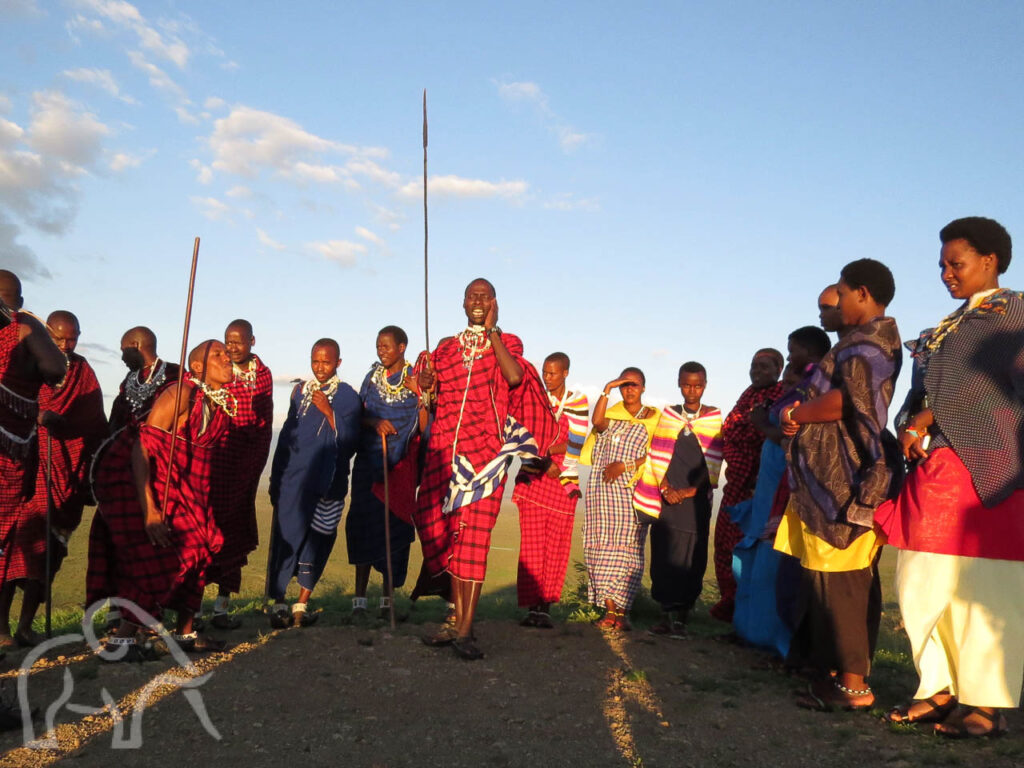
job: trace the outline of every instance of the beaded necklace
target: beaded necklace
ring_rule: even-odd
[[[237,413],[237,400],[233,394],[225,388],[214,390],[210,389],[207,384],[194,378],[190,376],[192,380],[201,391],[211,402],[222,410],[228,417],[233,419]]]
[[[166,380],[166,363],[158,357],[151,368],[149,374],[144,381],[140,381],[141,371],[130,371],[124,381],[124,394],[134,416],[138,416],[140,412],[150,400],[155,392]]]
[[[395,386],[390,383],[387,370],[381,363],[375,363],[373,372],[371,376],[371,382],[377,390],[380,397],[385,403],[390,404],[401,402],[418,395],[403,384],[406,378],[411,371],[411,366],[408,362],[404,362],[399,383]]]
[[[328,381],[321,385],[319,381],[314,378],[306,382],[303,386],[303,396],[300,404],[299,415],[304,416],[312,403],[313,395],[315,391],[322,391],[327,398],[329,403],[333,403],[333,399],[341,382],[335,373]]]
[[[257,378],[258,363],[255,356],[251,356],[246,367],[244,368],[232,362],[234,376],[234,380],[243,383],[250,388],[254,386]]]
[[[483,326],[471,325],[455,336],[459,343],[464,365],[467,369],[471,368],[474,360],[481,359],[491,347],[489,336]]]

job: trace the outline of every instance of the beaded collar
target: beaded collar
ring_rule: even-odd
[[[318,390],[323,392],[329,402],[333,403],[333,399],[341,382],[336,373],[328,381],[321,385],[319,381],[315,378],[305,382],[302,389],[303,395],[300,405],[299,414],[301,416],[305,415],[311,405],[314,392]]]
[[[253,355],[246,366],[242,367],[235,363],[232,363],[234,377],[234,381],[241,382],[250,388],[254,386],[257,378],[258,364],[256,357]]]
[[[405,380],[412,370],[412,366],[406,361],[403,366],[399,383],[395,386],[390,383],[387,370],[381,363],[374,363],[374,368],[371,377],[371,382],[376,389],[380,398],[387,404],[402,402],[411,398],[416,398],[417,394],[404,385]]]
[[[230,391],[223,387],[219,389],[215,390],[210,389],[206,383],[197,379],[190,373],[189,378],[211,402],[222,410],[228,417],[233,419],[237,413],[237,399]]]
[[[471,325],[455,336],[459,344],[464,365],[467,369],[472,367],[473,361],[481,358],[491,349],[491,343],[485,327],[477,325]]]
[[[130,371],[124,381],[124,395],[132,411],[133,415],[138,416],[142,410],[151,399],[156,391],[166,380],[166,363],[157,357],[144,381],[140,380],[142,371]]]

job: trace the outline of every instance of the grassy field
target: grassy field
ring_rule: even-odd
[[[515,587],[519,541],[518,510],[510,501],[508,492],[492,538],[492,548],[479,613],[482,618],[513,619],[521,614],[517,606]],[[87,560],[88,530],[94,510],[90,508],[86,512],[82,525],[72,538],[70,552],[54,583],[53,598],[54,631],[71,631],[80,622],[84,597],[84,577]],[[324,620],[329,623],[344,623],[348,620],[355,570],[349,565],[344,534],[340,531],[337,543],[313,600],[325,609]],[[249,557],[249,565],[243,570],[242,593],[234,602],[233,610],[245,613],[261,610],[271,517],[271,510],[264,485],[259,495],[257,511],[260,529],[260,547]],[[581,504],[577,512],[572,552],[561,605],[552,609],[556,618],[584,620],[597,616],[586,604],[581,530],[583,514]],[[892,631],[899,625],[894,593],[892,593],[895,552],[887,548],[883,553],[881,567],[886,614],[879,659],[883,664],[887,658],[910,670],[906,643],[901,633]],[[706,608],[718,599],[710,557],[702,603],[693,617],[695,630],[710,633],[726,633],[728,627],[707,617]],[[647,592],[649,578],[645,577],[644,588],[634,605],[633,620],[641,628],[657,620],[660,611]],[[406,597],[420,568],[421,558],[418,543],[413,543],[406,587],[398,592],[397,606],[402,613],[408,613],[409,602]],[[421,602],[410,618],[414,623],[436,620],[444,609],[439,600],[427,600]],[[371,602],[380,595],[380,576],[373,574],[369,591]],[[207,609],[215,594],[213,588],[207,590]],[[37,631],[42,631],[42,615],[36,621]],[[293,583],[292,593],[298,594]]]

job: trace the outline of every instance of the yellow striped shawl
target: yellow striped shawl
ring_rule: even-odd
[[[647,431],[648,437],[647,449],[650,450],[650,444],[661,415],[659,410],[653,406],[645,405],[646,417],[642,420],[634,418],[626,409],[621,401],[606,409],[605,415],[607,419],[633,422],[643,424]],[[592,429],[584,444],[580,459],[580,463],[587,465],[592,465],[592,455],[597,432]],[[631,483],[636,481],[643,469],[639,468],[635,476],[631,479]]]

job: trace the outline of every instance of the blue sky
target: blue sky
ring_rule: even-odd
[[[164,357],[177,357],[193,237],[202,237],[192,340],[219,335],[235,316],[254,322],[258,351],[282,380],[308,373],[308,346],[320,336],[335,336],[343,349],[342,377],[357,385],[374,357],[375,330],[388,323],[405,327],[415,351],[423,346],[421,91],[427,88],[430,116],[431,341],[462,328],[461,289],[477,275],[497,284],[502,327],[521,336],[534,363],[558,348],[574,358],[571,382],[593,391],[629,364],[646,370],[649,401],[676,400],[675,371],[683,360],[700,359],[711,372],[707,400],[727,408],[744,387],[750,355],[761,346],[784,348],[788,331],[817,321],[815,296],[853,258],[876,257],[894,269],[898,293],[891,309],[907,339],[954,308],[937,277],[938,230],[953,217],[987,214],[1024,237],[1024,116],[1022,106],[1024,9],[1017,3],[373,3],[0,1],[0,263],[23,276],[27,307],[40,314],[66,307],[82,318],[82,348],[111,394],[125,371],[114,351],[125,328],[144,323],[156,330]],[[1023,288],[1014,262],[1003,284]]]

